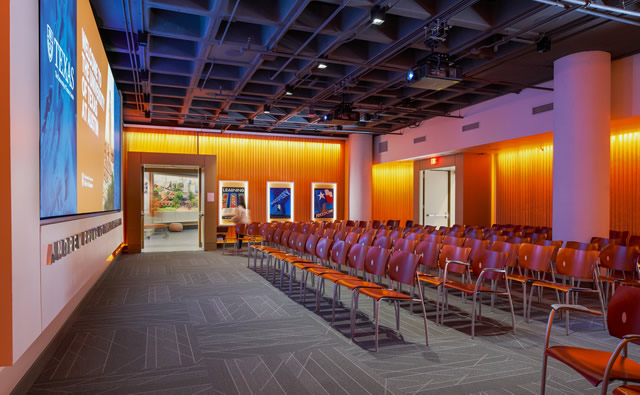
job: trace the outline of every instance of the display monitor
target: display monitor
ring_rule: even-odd
[[[121,210],[122,140],[122,108],[121,101],[92,10],[89,0],[40,0],[40,219],[73,215]]]

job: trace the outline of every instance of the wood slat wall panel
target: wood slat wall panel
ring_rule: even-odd
[[[409,162],[391,162],[382,164],[374,165],[372,172],[372,194],[373,219],[382,220],[400,220],[402,225],[408,220],[413,220],[414,177],[414,165],[412,161]]]
[[[633,235],[640,235],[640,180],[640,125],[624,129],[621,134],[611,136],[611,165],[610,169],[611,199],[610,229],[615,230],[628,231]]]
[[[496,154],[495,181],[496,222],[500,224],[513,224],[537,226],[552,226],[552,221],[553,145],[546,145],[541,147],[523,147],[515,149],[502,151]]]
[[[344,142],[340,140],[326,140],[280,137],[264,137],[228,134],[219,135],[172,131],[135,128],[126,128],[125,133],[127,151],[173,153],[198,153],[206,155],[216,155],[218,159],[218,180],[249,181],[249,200],[248,204],[252,220],[262,222],[266,220],[267,195],[266,186],[268,181],[289,181],[294,183],[294,220],[307,221],[311,219],[311,182],[337,183],[337,215],[340,220],[344,216]]]

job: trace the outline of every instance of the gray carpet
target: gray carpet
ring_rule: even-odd
[[[543,339],[549,309],[547,304],[534,305],[531,323],[524,323],[521,316],[516,316],[517,336],[511,332],[511,321],[506,301],[498,299],[493,312],[485,299],[483,320],[477,325],[476,340],[470,338],[470,303],[464,303],[453,293],[443,327],[435,324],[435,305],[428,303],[430,347],[424,345],[424,327],[418,305],[414,306],[416,314],[411,314],[407,306],[402,307],[400,332],[395,332],[394,306],[384,303],[381,308],[380,352],[373,352],[372,302],[361,296],[356,338],[352,343],[349,334],[349,292],[341,293],[346,308],[340,306],[335,324],[331,327],[331,307],[327,298],[323,300],[320,311],[316,312],[311,292],[305,307],[246,265],[246,256],[223,256],[221,252],[176,252],[124,255],[116,260],[85,306],[61,345],[31,389],[32,394],[73,393],[100,394],[307,394],[413,394],[417,393],[480,394],[515,394],[538,393]],[[612,350],[617,342],[602,330],[601,320],[571,316],[571,336],[564,336],[564,320],[556,322],[552,342]],[[547,393],[598,393],[584,379],[556,361],[550,361]],[[514,296],[517,313],[521,313],[520,294]],[[434,301],[435,293],[430,289],[426,298]]]

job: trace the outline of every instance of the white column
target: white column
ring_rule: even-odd
[[[557,240],[586,242],[593,236],[608,237],[610,222],[610,127],[611,101],[611,58],[609,53],[598,51],[589,51],[566,56],[554,62],[554,105],[553,202],[553,238]]]
[[[369,221],[372,219],[372,174],[373,152],[373,136],[365,134],[350,134],[348,142],[349,152],[349,219]]]

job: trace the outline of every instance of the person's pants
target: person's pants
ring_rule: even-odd
[[[241,249],[242,247],[243,240],[240,235],[239,237],[238,235],[238,239],[237,246],[238,244],[238,249]]]

